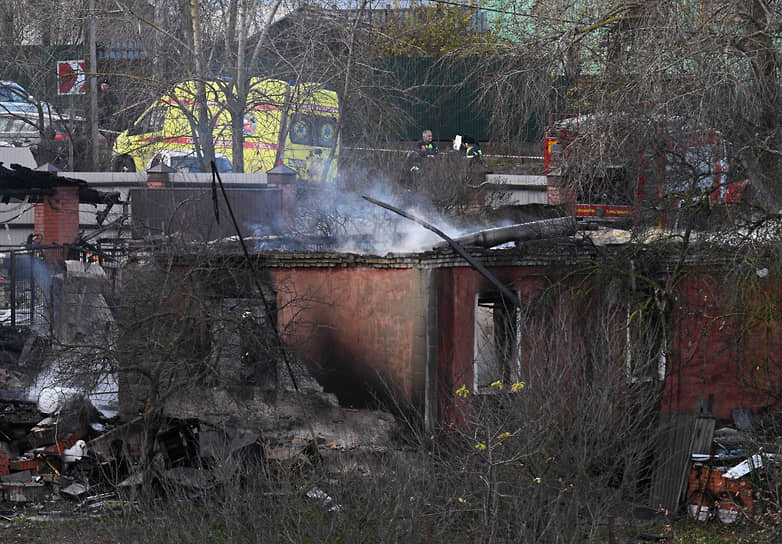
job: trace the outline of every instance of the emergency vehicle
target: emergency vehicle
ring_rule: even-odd
[[[616,120],[606,121],[606,117],[589,115],[561,119],[549,123],[544,138],[543,159],[550,204],[560,204],[570,208],[577,218],[588,218],[597,220],[641,222],[645,213],[651,211],[658,226],[669,224],[679,208],[689,203],[706,201],[709,206],[730,206],[740,203],[748,181],[728,181],[729,167],[727,145],[719,131],[708,129],[690,129],[675,120],[655,124],[651,133],[647,132],[649,126],[638,126],[619,131],[619,138],[615,137]]]
[[[266,172],[278,164],[284,164],[296,171],[301,180],[335,181],[337,172],[336,161],[339,151],[338,131],[339,101],[337,94],[318,84],[310,83],[293,84],[277,80],[252,78],[243,120],[244,171],[248,173]],[[125,131],[117,136],[113,150],[112,167],[113,171],[141,171],[159,151],[172,150],[195,152],[198,135],[196,85],[195,81],[184,81],[157,100]],[[211,132],[216,153],[224,155],[233,165],[231,119],[222,89],[226,82],[206,82],[208,115],[210,127],[205,132]]]

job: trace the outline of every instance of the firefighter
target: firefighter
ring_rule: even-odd
[[[412,177],[420,173],[424,157],[426,157],[429,153],[426,142],[422,140],[416,143],[415,149],[408,154],[409,173]]]
[[[416,143],[415,149],[409,152],[407,156],[407,167],[402,184],[406,191],[414,190],[418,184],[418,179],[421,176],[424,159],[427,156],[426,143],[422,140]]]
[[[431,130],[427,129],[422,132],[422,141],[425,146],[425,150],[427,155],[436,155],[438,152],[438,147],[437,143],[433,141],[433,135]]]
[[[100,128],[115,128],[114,123],[114,118],[115,110],[118,104],[118,99],[111,89],[110,83],[108,79],[102,79],[98,92],[98,118]]]
[[[473,136],[465,135],[463,139],[464,149],[465,156],[469,158],[475,158],[479,162],[483,162],[483,156],[482,151],[477,141]]]

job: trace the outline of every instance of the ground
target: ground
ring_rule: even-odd
[[[47,521],[36,521],[20,518],[13,521],[0,523],[0,544],[30,544],[40,542],[66,544],[108,544],[112,543],[143,544],[151,542],[173,542],[176,529],[170,525],[171,520],[159,518],[142,523],[133,522],[131,518],[119,515],[119,517],[87,518]],[[706,525],[682,518],[672,524],[659,522],[644,527],[616,528],[612,539],[605,537],[599,544],[640,544],[648,542],[663,542],[671,544],[744,544],[777,543],[779,539],[775,530],[760,530],[757,525],[746,523],[729,526],[712,523]],[[231,538],[219,531],[213,531],[206,536],[198,542],[231,542]],[[307,538],[291,540],[281,536],[285,542],[307,542]],[[348,542],[340,539],[327,542]]]

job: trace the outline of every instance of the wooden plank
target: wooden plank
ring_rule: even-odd
[[[691,453],[707,454],[711,454],[712,443],[715,426],[715,418],[709,414],[697,415],[695,421],[695,425],[692,437]]]

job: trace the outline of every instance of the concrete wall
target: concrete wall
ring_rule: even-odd
[[[486,174],[486,204],[492,207],[537,204],[548,204],[547,177],[539,175]]]
[[[154,189],[136,188],[130,190],[131,230],[134,239],[143,239],[156,236],[179,234],[186,242],[207,242],[237,235],[226,204],[227,199],[244,238],[285,232],[286,227],[283,217],[282,191],[277,188],[247,188],[225,187],[225,199],[221,193],[217,203],[220,222],[215,214],[215,204],[211,190],[202,187],[180,188],[163,187]]]

